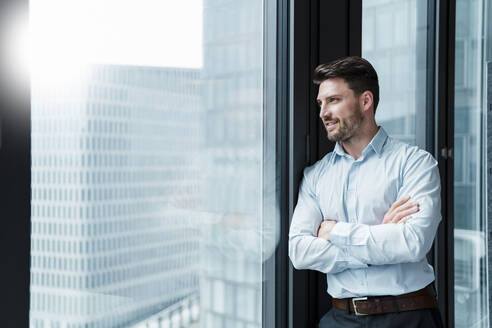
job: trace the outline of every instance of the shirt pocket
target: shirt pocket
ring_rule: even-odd
[[[391,176],[371,175],[373,176],[364,177],[359,184],[358,188],[360,192],[359,195],[358,204],[361,210],[360,213],[360,217],[361,223],[373,225],[381,223],[385,215],[393,204],[397,199],[399,187],[399,178],[396,176]]]
[[[337,190],[337,188],[322,188],[324,189],[320,192],[318,200],[321,211],[322,211],[323,219],[330,219],[338,221],[347,221],[343,214],[343,210],[341,210],[342,199],[343,197],[341,190]]]

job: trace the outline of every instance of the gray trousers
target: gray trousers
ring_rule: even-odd
[[[427,309],[394,313],[383,314],[363,316],[357,316],[344,310],[333,308],[323,316],[319,323],[319,328],[359,327],[362,328],[371,327],[369,328],[378,327],[416,328],[442,328],[443,326],[440,314],[438,309]]]

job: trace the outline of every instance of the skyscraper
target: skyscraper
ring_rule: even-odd
[[[191,222],[192,218],[180,212],[175,204],[192,201],[200,182],[200,168],[193,154],[198,149],[201,138],[196,118],[201,109],[199,71],[192,69],[96,65],[84,70],[77,79],[62,85],[33,80],[32,91],[32,212],[31,327],[117,327],[138,321],[186,298],[196,298],[198,291],[198,230]]]
[[[204,0],[204,57],[203,78],[204,84],[203,99],[206,128],[203,156],[207,164],[204,186],[207,190],[206,207],[222,216],[218,224],[203,226],[202,270],[200,276],[200,326],[204,328],[249,327],[261,327],[262,310],[262,205],[263,125],[263,2],[257,0],[245,2],[232,1]]]

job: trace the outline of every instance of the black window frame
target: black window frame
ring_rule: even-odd
[[[0,280],[3,286],[2,324],[7,327],[28,327],[29,323],[30,254],[30,241],[31,229],[30,214],[31,178],[30,93],[30,89],[28,76],[23,76],[17,64],[11,62],[16,45],[8,43],[12,38],[14,24],[28,24],[28,0],[1,0],[0,5],[0,42],[2,46],[0,53],[0,177],[1,184],[0,204],[2,223],[0,242],[0,256],[2,260],[2,268],[0,272]]]
[[[298,189],[304,167],[314,164],[320,157],[333,149],[334,144],[326,140],[324,129],[318,117],[318,108],[316,102],[317,87],[312,83],[312,72],[317,65],[343,56],[356,55],[361,56],[362,10],[362,0],[334,1],[313,0],[304,2],[291,0],[290,22],[291,26],[290,60],[289,111],[289,218],[291,219],[297,199]],[[326,290],[326,277],[319,272],[307,270],[296,270],[289,261],[289,316],[288,327],[317,327],[318,321],[330,308],[331,302]]]
[[[435,54],[435,123],[433,133],[434,137],[434,155],[437,160],[441,177],[441,213],[443,219],[439,227],[434,244],[434,266],[436,273],[436,287],[439,307],[442,317],[444,326],[452,328],[455,326],[454,321],[454,217],[453,213],[454,181],[454,163],[452,155],[454,144],[454,75],[455,53],[455,19],[456,1],[435,0],[435,23],[436,27]]]

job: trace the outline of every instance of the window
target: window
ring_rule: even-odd
[[[455,93],[454,144],[455,150],[453,160],[454,166],[454,295],[455,327],[489,327],[489,312],[487,290],[488,281],[487,276],[486,215],[485,170],[483,166],[487,152],[485,146],[485,127],[483,119],[485,110],[483,89],[485,49],[483,44],[484,34],[484,1],[469,1],[457,0],[456,5],[455,79]]]
[[[266,1],[187,0],[182,2],[149,0],[123,3],[116,1],[33,1],[31,5],[31,22],[38,59],[33,68],[32,83],[32,226],[32,275],[31,292],[30,326],[91,327],[133,327],[180,322],[189,327],[262,327],[262,291],[265,275],[263,263],[274,254],[278,233],[277,185],[275,135],[275,108],[265,101],[269,88],[263,88],[266,80],[264,10]]]
[[[418,144],[417,125],[416,116],[425,117],[427,90],[426,86],[427,62],[426,54],[427,48],[427,0],[392,0],[388,1],[364,0],[362,16],[362,56],[371,62],[378,73],[379,77],[381,102],[378,106],[376,113],[376,120],[391,136],[411,144]],[[425,148],[425,143],[418,145]]]

